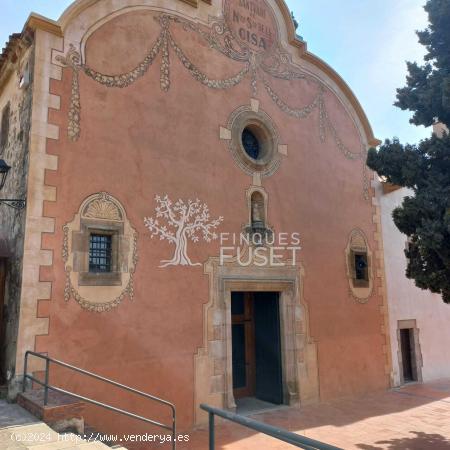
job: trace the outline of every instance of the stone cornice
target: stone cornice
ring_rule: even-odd
[[[24,49],[28,48],[32,41],[34,32],[39,29],[50,33],[61,38],[63,33],[61,28],[57,22],[35,13],[31,13],[27,20],[21,33],[12,34],[9,40],[6,44],[5,48],[0,58],[0,88],[7,79],[8,79],[16,59],[18,58]],[[10,62],[14,63],[9,67]]]
[[[59,37],[63,37],[63,32],[60,25],[57,22],[35,13],[31,13],[25,25],[24,30],[30,29],[34,30],[39,29],[50,33]]]
[[[355,110],[361,122],[368,140],[368,146],[375,147],[383,143],[379,139],[375,138],[372,128],[362,107],[356,96],[348,85],[338,73],[320,58],[309,52],[305,52],[301,58],[317,67],[334,81],[336,84],[342,91],[348,99]]]
[[[24,32],[11,35],[5,47],[0,55],[0,91],[5,83],[13,72],[20,66],[20,62],[23,55],[31,44],[33,39],[31,30],[25,29]]]

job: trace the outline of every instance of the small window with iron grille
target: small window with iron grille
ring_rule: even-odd
[[[94,234],[94,233],[90,235],[89,250],[89,272],[94,273],[107,273],[112,272],[112,236],[103,234]]]
[[[356,280],[361,280],[368,281],[368,274],[367,267],[368,269],[367,260],[367,255],[363,254],[356,254],[355,256]]]
[[[368,256],[366,252],[358,252],[352,251],[352,256],[351,254],[352,259],[353,277],[353,283],[355,287],[366,287],[369,283],[369,265]]]

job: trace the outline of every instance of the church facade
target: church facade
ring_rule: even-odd
[[[6,332],[18,339],[4,355],[2,371],[13,395],[20,385],[26,350],[35,350],[176,403],[181,428],[204,422],[200,403],[235,410],[242,397],[295,406],[387,389],[390,385],[391,360],[380,212],[374,193],[374,177],[365,164],[367,148],[378,144],[363,110],[348,86],[328,65],[308,51],[305,42],[298,37],[284,0],[139,0],[77,0],[56,23],[32,14],[23,32],[10,46],[0,62],[0,106],[4,112],[12,93],[31,98],[19,146],[23,156],[1,155],[25,183],[27,209],[13,212],[24,233],[5,224],[2,231],[5,242],[18,242],[3,255],[8,272],[15,268],[17,288],[6,290],[4,302],[10,312]],[[108,393],[98,386],[55,370],[52,381],[61,387],[100,399]],[[92,411],[90,423],[100,422],[103,431],[136,427],[134,423]],[[148,405],[117,393],[121,407],[148,412]],[[38,372],[42,367],[33,364],[28,370]],[[4,189],[14,189],[11,177]],[[9,126],[8,141],[16,135]]]

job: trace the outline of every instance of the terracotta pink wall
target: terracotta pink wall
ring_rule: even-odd
[[[151,239],[142,219],[153,215],[155,194],[167,194],[172,198],[198,198],[208,203],[212,216],[224,216],[221,232],[239,232],[248,217],[245,193],[252,181],[234,162],[225,142],[219,139],[219,125],[225,126],[230,115],[237,107],[249,104],[251,94],[249,78],[229,90],[212,90],[195,81],[171,52],[171,88],[166,94],[160,88],[159,59],[140,80],[125,89],[106,88],[80,74],[82,105],[82,133],[78,143],[69,142],[63,132],[59,141],[49,142],[48,152],[59,155],[58,172],[46,172],[46,183],[57,186],[58,202],[46,205],[46,215],[56,217],[56,232],[45,237],[42,247],[54,250],[54,265],[41,273],[42,280],[53,280],[52,301],[40,304],[40,314],[50,314],[50,333],[35,340],[37,350],[176,402],[182,429],[193,423],[193,356],[202,344],[203,323],[202,308],[208,301],[208,280],[201,267],[158,268],[160,260],[169,258],[172,249],[166,241]],[[361,163],[346,159],[329,136],[325,143],[320,143],[318,113],[305,120],[297,120],[283,113],[272,101],[261,84],[257,94],[261,109],[270,115],[279,130],[281,143],[288,145],[289,154],[275,174],[262,182],[269,195],[269,222],[276,231],[299,232],[302,237],[301,259],[306,271],[304,293],[309,306],[311,335],[318,343],[320,390],[322,400],[387,388],[380,308],[382,299],[375,293],[366,306],[350,299],[344,252],[351,229],[358,227],[366,232],[371,248],[375,250],[372,204],[363,198]],[[129,219],[139,233],[138,246],[139,260],[135,277],[135,301],[126,299],[116,310],[101,314],[85,312],[74,300],[64,301],[63,225],[71,220],[85,197],[100,191],[110,192],[124,205]],[[153,20],[153,13],[140,11],[114,18],[89,38],[86,51],[87,65],[104,73],[115,74],[130,70],[143,59],[159,33],[159,24]],[[174,26],[173,35],[193,61],[213,78],[234,75],[242,66],[212,50],[195,34]],[[331,118],[346,146],[360,151],[360,140],[356,127],[334,94],[326,92],[326,101]],[[273,88],[292,105],[304,105],[313,99],[316,88],[303,81],[270,80]],[[61,111],[51,112],[50,121],[66,129],[72,77],[71,69],[65,69],[62,82],[53,82],[52,91],[62,97]],[[196,261],[204,261],[220,252],[217,242],[190,245],[190,257]],[[152,410],[117,395],[117,403],[128,404],[143,412]],[[81,381],[61,376],[62,381],[79,386]],[[104,395],[99,386],[81,387]]]

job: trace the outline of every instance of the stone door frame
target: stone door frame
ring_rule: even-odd
[[[400,384],[402,385],[406,384],[404,379],[403,360],[402,356],[401,329],[408,329],[412,330],[412,351],[413,355],[412,362],[413,370],[416,376],[417,380],[408,383],[423,383],[423,378],[422,373],[423,361],[420,343],[420,337],[416,319],[412,319],[408,320],[398,320],[397,331],[397,335],[398,349],[397,354],[399,365]]]
[[[196,424],[204,423],[208,416],[198,407],[202,403],[229,410],[236,410],[236,405],[233,392],[232,367],[232,341],[231,292],[280,292],[280,327],[282,352],[283,398],[285,404],[291,406],[319,402],[319,392],[317,347],[309,332],[309,319],[308,308],[303,298],[303,271],[301,267],[289,265],[282,267],[263,268],[254,266],[242,267],[235,262],[220,266],[217,258],[211,258],[205,265],[205,272],[209,277],[209,286],[210,294],[209,301],[204,307],[204,345],[198,351],[194,359],[194,403]]]

